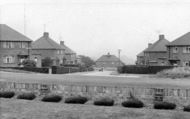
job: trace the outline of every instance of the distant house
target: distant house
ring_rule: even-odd
[[[145,65],[145,60],[144,51],[140,52],[137,56],[136,65]]]
[[[59,65],[63,63],[64,53],[65,55],[64,51],[65,52],[63,48],[57,43],[52,39],[49,37],[49,33],[48,32],[44,32],[43,36],[38,39],[32,43],[32,56],[31,56],[33,60],[35,60],[37,62],[37,66],[40,67],[41,67],[41,60],[46,58],[48,57],[52,59],[53,61],[53,65]]]
[[[29,58],[30,54],[31,44],[32,40],[29,38],[18,32],[7,25],[5,24],[0,24],[0,66],[3,67],[14,67],[19,66],[20,63],[24,60]]]
[[[108,69],[111,68],[117,68],[119,66],[125,65],[124,64],[119,58],[114,55],[111,55],[109,52],[107,55],[103,55],[98,59],[97,59],[96,63],[96,67]]]
[[[159,35],[159,40],[158,40],[154,43],[151,45],[150,43],[149,46],[144,52],[145,60],[145,64],[148,65],[166,65],[168,64],[167,57],[167,50],[166,46],[169,42],[169,41],[165,39],[164,35]]]
[[[61,48],[62,47],[65,51],[64,62],[63,60],[64,63],[62,64],[77,64],[77,56],[76,52],[75,52],[67,46],[65,45],[64,41],[60,41]]]
[[[168,56],[169,64],[173,65],[186,66],[190,66],[190,32],[187,33],[176,39],[172,42],[167,45]]]

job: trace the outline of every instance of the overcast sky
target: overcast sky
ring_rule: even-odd
[[[149,42],[155,42],[158,38],[158,34],[165,34],[166,39],[171,41],[184,34],[190,31],[190,2],[187,0],[146,0],[146,3],[141,0],[0,0],[0,23],[6,24],[24,34],[24,7],[25,5],[26,23],[26,35],[33,40],[35,40],[42,36],[44,30],[50,33],[50,36],[57,42],[64,40],[66,45],[67,45],[79,54],[87,55],[95,59],[108,52],[117,55],[118,49],[122,49],[121,54],[133,59],[136,59],[136,55],[144,49],[146,48]]]

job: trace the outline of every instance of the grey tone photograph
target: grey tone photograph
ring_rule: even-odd
[[[190,119],[190,15],[190,1],[186,0],[100,0],[0,0],[0,119]]]

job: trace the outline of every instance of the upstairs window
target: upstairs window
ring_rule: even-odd
[[[184,47],[183,49],[183,53],[190,53],[190,47]]]
[[[173,49],[173,53],[178,53],[178,47],[174,47]]]
[[[13,42],[4,42],[3,44],[3,48],[14,48],[14,46]]]

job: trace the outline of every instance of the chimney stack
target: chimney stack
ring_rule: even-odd
[[[148,48],[152,46],[152,43],[148,43]]]
[[[165,39],[165,37],[162,33],[160,36],[159,34],[159,40],[161,40]]]
[[[47,38],[49,37],[49,33],[48,32],[44,32],[43,36]]]
[[[64,45],[64,41],[60,41],[60,45],[64,46],[62,45]]]

